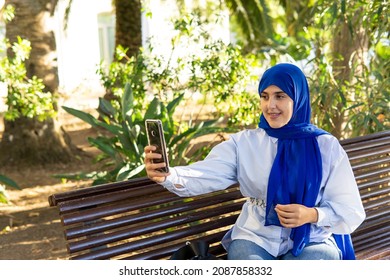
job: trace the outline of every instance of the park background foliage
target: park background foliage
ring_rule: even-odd
[[[116,60],[108,67],[102,64],[97,70],[110,98],[99,98],[98,117],[72,108],[63,107],[66,111],[97,128],[100,133],[98,137],[89,139],[90,143],[102,152],[95,160],[104,162],[107,169],[85,174],[58,174],[59,178],[93,179],[95,184],[146,175],[143,169],[143,148],[146,144],[144,122],[145,118],[159,118],[163,120],[172,165],[187,164],[204,157],[215,142],[194,149],[192,145],[199,137],[209,134],[219,134],[220,141],[224,141],[224,134],[257,125],[260,114],[258,96],[256,90],[259,77],[266,68],[280,62],[298,63],[308,76],[311,91],[313,123],[327,130],[340,139],[366,134],[389,129],[389,74],[390,70],[389,9],[388,1],[369,1],[357,0],[347,1],[309,0],[301,1],[251,0],[243,1],[228,0],[217,2],[208,0],[206,6],[200,6],[188,12],[182,0],[176,2],[182,8],[180,16],[171,19],[173,27],[171,55],[164,57],[155,54],[153,38],[134,55],[128,56],[128,47],[119,45],[116,49]],[[42,115],[27,116],[21,107],[11,106],[26,99],[21,93],[23,88],[31,88],[43,96],[47,106],[48,95],[39,84],[40,80],[25,77],[26,84],[17,91],[12,88],[7,99],[9,109],[5,114],[14,118],[20,116],[38,118]],[[213,40],[206,27],[219,21],[219,10],[228,8],[231,13],[232,32],[236,39],[232,44]],[[179,49],[186,48],[186,44],[196,44],[200,50],[197,54],[175,55]],[[148,1],[144,1],[142,9],[148,10]],[[34,108],[39,108],[42,102],[37,99]],[[8,64],[13,61],[6,58],[2,63]],[[34,87],[26,87],[30,83]]]

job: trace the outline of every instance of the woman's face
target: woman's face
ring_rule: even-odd
[[[287,93],[283,92],[279,87],[272,85],[267,87],[264,91],[260,93],[261,104],[261,108],[264,116],[271,128],[281,128],[289,122],[292,117],[293,113],[293,100],[289,97]]]

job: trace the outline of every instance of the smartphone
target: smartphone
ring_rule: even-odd
[[[157,147],[156,148],[155,152],[161,154],[163,158],[159,159],[155,159],[154,158],[153,163],[158,163],[165,162],[166,166],[163,168],[156,169],[161,172],[168,173],[169,171],[169,166],[167,154],[166,150],[166,146],[163,129],[161,120],[149,119],[148,118],[145,122],[146,129],[148,141],[149,145],[153,146]]]

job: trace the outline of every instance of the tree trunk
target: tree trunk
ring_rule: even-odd
[[[12,4],[15,8],[15,18],[6,25],[6,37],[11,43],[17,41],[17,35],[30,41],[32,48],[29,60],[25,62],[28,77],[36,76],[44,81],[45,86],[45,90],[54,93],[58,90],[59,84],[56,51],[56,43],[53,29],[50,27],[53,25],[50,21],[53,14],[57,1],[47,0],[7,0],[5,5]],[[10,52],[8,55],[12,55]]]
[[[7,0],[5,4],[12,4],[15,8],[15,18],[6,25],[6,36],[11,43],[16,41],[18,36],[30,41],[32,48],[30,58],[26,63],[27,74],[29,78],[36,76],[44,81],[45,89],[53,94],[57,94],[59,84],[56,54],[56,47],[54,34],[49,21],[54,12],[57,1],[47,0]],[[3,137],[0,143],[0,162],[10,164],[31,163],[40,164],[60,162],[64,163],[68,162],[72,159],[77,148],[71,145],[65,132],[59,126],[56,119],[48,119],[42,122],[35,119],[22,117],[13,121],[5,121]],[[9,50],[8,55],[13,55]]]
[[[115,8],[116,19],[115,36],[115,45],[116,47],[120,45],[125,48],[128,48],[127,53],[126,53],[128,57],[132,57],[137,55],[142,44],[142,31],[141,10],[142,6],[140,0],[114,0]],[[108,87],[105,94],[103,98],[109,101],[118,99]]]
[[[357,11],[352,19],[352,22],[348,24],[345,20],[339,20],[338,28],[335,32],[332,44],[332,49],[334,53],[334,57],[341,57],[341,59],[335,59],[333,63],[333,74],[336,80],[343,86],[346,82],[353,83],[364,67],[364,55],[368,50],[368,37],[367,30],[362,29],[362,15]],[[345,110],[342,110],[343,104],[338,105],[339,110],[337,110],[332,118],[335,128],[331,133],[339,139],[347,135],[344,135],[346,119],[346,115]],[[358,65],[352,74],[351,65]],[[353,30],[349,29],[352,25]]]
[[[0,147],[0,159],[3,164],[20,165],[28,165],[39,164],[41,165],[53,163],[63,163],[70,162],[73,158],[75,154],[79,154],[80,150],[71,145],[69,136],[60,128],[54,120],[47,120],[44,122],[40,122],[34,119],[22,117],[10,122],[4,121],[5,128]]]
[[[130,57],[134,56],[138,53],[139,49],[142,45],[142,35],[141,12],[141,0],[115,0],[116,22],[115,44],[116,46],[120,45],[128,49],[127,55]]]

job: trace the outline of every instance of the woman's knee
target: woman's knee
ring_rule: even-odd
[[[322,242],[320,243],[309,243],[303,250],[300,255],[296,256],[294,256],[291,252],[291,251],[284,255],[281,259],[288,260],[340,260],[340,252],[338,248],[334,244],[324,243],[326,242]]]
[[[275,258],[271,255],[264,249],[255,243],[247,240],[238,239],[232,241],[228,248],[228,260],[270,260]]]

